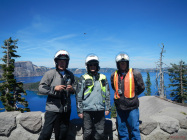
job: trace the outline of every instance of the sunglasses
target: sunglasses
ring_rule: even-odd
[[[95,63],[91,63],[93,64],[89,64],[89,66],[97,66],[97,64]]]

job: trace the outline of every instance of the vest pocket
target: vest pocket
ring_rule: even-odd
[[[93,85],[93,83],[92,79],[86,79],[85,82],[85,86],[86,88],[92,85]]]
[[[102,86],[105,87],[106,85],[106,81],[107,80],[103,79],[101,81]]]

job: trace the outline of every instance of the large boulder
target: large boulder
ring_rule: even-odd
[[[138,128],[140,128],[140,132],[144,134],[145,135],[149,135],[151,132],[157,128],[157,124],[158,124],[155,120],[148,118],[142,123],[140,123],[140,127]]]
[[[169,117],[170,116],[158,115],[154,115],[156,116],[151,116],[151,118],[158,122],[161,130],[162,130],[170,134],[172,134],[178,132],[179,128],[179,121],[177,119]]]
[[[162,115],[166,115],[173,118],[177,119],[179,122],[180,128],[185,129],[187,129],[187,112],[186,107],[182,106],[178,107],[169,107],[165,108],[157,114]]]
[[[153,134],[148,136],[148,137],[144,139],[146,140],[167,140],[169,137],[169,135],[167,135],[161,132],[157,132]]]
[[[31,133],[25,129],[19,124],[18,124],[15,130],[12,131],[10,136],[8,137],[0,137],[0,140],[37,140],[39,136],[40,135]]]
[[[33,132],[31,133],[35,133],[39,132],[40,128],[41,130],[42,124],[42,118],[41,116],[42,112],[29,112],[25,113],[22,113],[17,116],[17,121],[22,127],[28,131]]]
[[[140,120],[146,120],[148,116],[151,116],[156,114],[160,112],[164,109],[169,107],[172,108],[180,108],[180,109],[185,111],[185,112],[187,111],[187,107],[186,107],[176,104],[173,103],[160,98],[155,96],[144,96],[139,98],[140,104],[139,108],[140,112]]]
[[[16,123],[16,117],[19,113],[20,115],[20,112],[16,111],[12,112],[1,112],[0,115],[0,135],[3,136],[9,136],[11,132],[15,127],[16,129],[17,124]]]

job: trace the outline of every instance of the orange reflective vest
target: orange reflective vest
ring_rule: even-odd
[[[131,68],[126,75],[124,81],[124,97],[129,98],[133,98],[135,95],[135,89],[134,76],[132,70],[132,68]],[[119,99],[120,97],[118,91],[119,87],[118,89],[118,78],[117,69],[114,74],[114,80],[113,78],[114,82],[114,86],[115,90],[114,99]]]

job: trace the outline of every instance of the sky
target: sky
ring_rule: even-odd
[[[163,67],[172,66],[169,64],[173,63],[177,64],[182,60],[187,63],[187,59],[186,55],[187,51],[187,0],[0,0],[0,46],[4,45],[3,41],[10,37],[14,40],[18,38],[17,47],[18,45],[17,54],[21,56],[20,58],[16,58],[15,61],[30,61],[36,66],[54,67],[54,56],[57,51],[62,50],[68,51],[70,55],[70,59],[69,68],[85,68],[85,59],[88,54],[93,53],[99,57],[100,67],[103,68],[116,68],[115,56],[120,52],[125,52],[129,55],[130,61],[130,67],[137,68],[156,68],[159,60],[162,44],[164,44],[163,63],[164,63]],[[0,59],[5,55],[1,52],[5,51],[0,47]],[[4,62],[0,61],[1,65]]]

